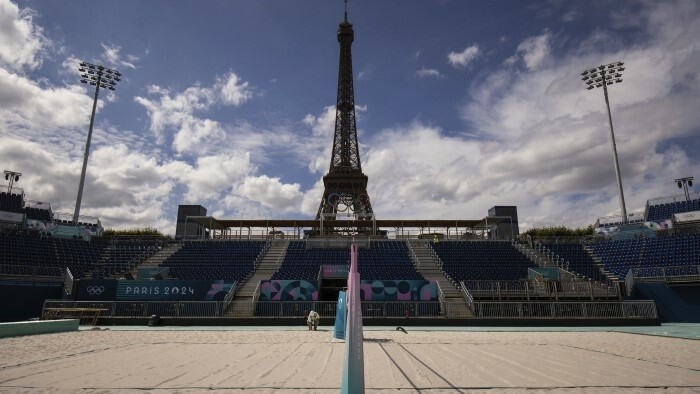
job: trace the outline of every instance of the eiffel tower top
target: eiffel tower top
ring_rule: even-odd
[[[347,16],[348,16],[347,0],[345,0],[345,4],[344,19],[339,25],[338,32],[338,41],[342,43],[343,37],[350,37],[345,39],[348,43],[352,43],[354,38],[354,32],[352,28],[352,24],[348,20]]]

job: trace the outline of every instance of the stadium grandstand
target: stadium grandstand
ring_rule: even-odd
[[[369,324],[412,318],[415,324],[483,324],[498,321],[504,324],[567,323],[645,323],[663,321],[698,321],[697,285],[700,281],[700,222],[691,218],[697,199],[662,212],[652,207],[663,206],[675,197],[649,200],[641,232],[628,239],[616,239],[613,233],[580,238],[515,236],[499,228],[513,219],[487,216],[478,220],[432,221],[407,220],[339,221],[335,224],[357,231],[354,236],[318,235],[319,221],[221,220],[206,216],[187,216],[188,231],[178,238],[102,237],[99,218],[82,218],[74,225],[52,211],[50,203],[25,200],[23,190],[15,188],[3,192],[0,228],[0,288],[5,296],[19,300],[1,316],[4,321],[39,317],[53,318],[83,308],[99,310],[101,321],[131,323],[155,314],[166,320],[210,325],[214,318],[232,324],[275,324],[303,315],[303,310],[317,309],[325,320],[334,317],[338,292],[346,286],[350,243],[359,245],[359,270],[362,280],[363,314]]]

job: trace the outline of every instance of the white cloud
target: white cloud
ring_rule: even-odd
[[[547,29],[541,35],[527,38],[518,45],[517,52],[521,56],[528,70],[534,70],[540,66],[548,57],[550,53],[550,48],[551,34]]]
[[[321,114],[317,116],[307,114],[303,121],[306,125],[311,127],[313,138],[307,142],[307,146],[310,148],[309,153],[310,158],[308,167],[310,172],[315,173],[323,173],[328,170],[331,155],[333,136],[335,129],[335,124],[336,110],[335,106],[327,106]]]
[[[132,69],[136,69],[136,65],[134,63],[140,59],[133,55],[127,55],[125,60],[120,53],[121,49],[121,46],[114,44],[110,44],[100,43],[104,51],[102,54],[102,58],[109,66],[114,67],[126,67]]]
[[[217,86],[219,89],[223,103],[237,106],[241,105],[253,97],[254,93],[248,82],[242,81],[238,75],[234,72],[230,72],[225,76],[217,81]]]
[[[48,126],[62,128],[84,125],[89,116],[92,100],[89,96],[85,95],[82,87],[78,85],[66,87],[40,86],[35,82],[25,77],[0,68],[0,130],[5,132],[23,134],[25,127],[33,130]]]
[[[223,154],[201,157],[197,159],[195,164],[191,165],[183,161],[175,161],[168,163],[165,167],[169,174],[188,188],[184,198],[191,203],[222,198],[223,194],[231,191],[235,183],[256,171],[256,167],[251,163],[249,154],[241,154],[236,153],[227,155]]]
[[[160,144],[166,143],[168,137],[172,135],[172,148],[179,153],[210,153],[217,150],[226,139],[227,134],[224,126],[215,120],[201,117],[200,113],[207,113],[217,103],[228,105],[239,106],[253,97],[254,93],[247,82],[243,81],[232,71],[222,77],[218,77],[216,83],[210,87],[204,87],[199,84],[189,87],[178,93],[173,93],[168,89],[155,85],[147,85],[146,92],[152,96],[160,96],[155,98],[150,98],[138,96],[133,99],[147,109],[150,121],[149,129],[153,132]]]
[[[369,65],[365,67],[358,73],[357,80],[359,81],[368,79],[373,73],[374,71],[373,66]]]
[[[478,57],[480,56],[481,52],[478,45],[474,44],[466,48],[461,52],[450,52],[448,55],[448,60],[451,65],[456,68],[459,67],[466,67]]]
[[[238,189],[238,193],[242,196],[259,202],[266,207],[280,211],[291,211],[295,212],[299,210],[303,195],[302,195],[299,184],[283,184],[279,178],[271,178],[265,175],[260,176],[250,176],[246,178]]]
[[[160,95],[159,99],[151,99],[135,96],[135,101],[145,107],[149,115],[150,121],[150,129],[155,135],[160,143],[164,143],[167,131],[175,134],[173,148],[180,153],[190,150],[214,137],[221,136],[222,132],[217,122],[209,119],[201,119],[195,116],[195,112],[207,110],[217,100],[213,90],[196,85],[188,88],[182,92],[173,95],[168,90],[155,86],[148,86],[147,92]],[[189,145],[188,141],[194,143]]]
[[[33,11],[27,8],[20,10],[17,5],[8,0],[0,0],[0,65],[19,72],[25,68],[35,69],[41,66],[44,54],[51,43],[43,34],[43,29],[33,23],[32,15]]]
[[[422,78],[427,77],[431,77],[440,79],[445,77],[445,76],[436,69],[432,69],[422,68],[416,71],[416,75]]]

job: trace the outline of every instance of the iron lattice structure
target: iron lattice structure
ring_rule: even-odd
[[[316,219],[330,219],[339,216],[351,216],[358,220],[373,219],[373,212],[367,190],[368,177],[362,172],[356,126],[351,47],[354,37],[353,25],[347,21],[347,11],[344,20],[340,23],[337,34],[340,50],[335,127],[332,154],[329,171],[323,178],[324,186],[324,193],[318,211]]]

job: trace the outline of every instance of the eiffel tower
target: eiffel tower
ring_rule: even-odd
[[[357,137],[352,65],[351,46],[354,39],[352,24],[347,21],[347,0],[345,0],[345,8],[344,19],[339,25],[337,33],[340,51],[335,128],[332,154],[329,171],[323,178],[325,190],[315,219],[319,220],[322,216],[326,220],[340,219],[371,220],[374,216],[367,189],[368,177],[362,172]],[[335,233],[340,229],[328,229]]]

